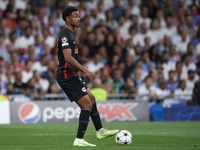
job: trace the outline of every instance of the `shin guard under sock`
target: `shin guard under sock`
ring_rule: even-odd
[[[81,112],[79,118],[79,125],[77,134],[77,138],[82,139],[84,135],[88,125],[90,113],[90,111],[85,110],[81,110]]]
[[[96,130],[96,131],[102,128],[102,125],[98,110],[97,109],[96,103],[95,102],[92,106],[92,109],[90,115],[91,117]]]

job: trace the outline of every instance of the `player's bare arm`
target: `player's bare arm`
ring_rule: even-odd
[[[95,74],[89,71],[75,60],[71,55],[71,49],[67,48],[69,49],[63,49],[63,52],[66,63],[67,62],[74,67],[79,70],[85,73],[85,74],[90,80],[92,82],[97,78]]]

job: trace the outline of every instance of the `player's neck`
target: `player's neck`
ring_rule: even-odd
[[[70,25],[66,25],[66,29],[67,28],[72,32],[74,32],[75,29],[76,28]]]

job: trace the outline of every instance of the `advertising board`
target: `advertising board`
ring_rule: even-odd
[[[75,104],[77,103],[72,103],[68,101],[45,101],[41,102],[30,102],[22,103],[10,102],[11,118],[11,123],[31,123],[44,122],[42,123],[51,122],[78,122],[79,115],[80,113],[80,108]],[[102,121],[106,122],[119,121],[149,121],[149,113],[148,102],[140,102],[136,101],[132,102],[128,101],[119,101],[115,101],[98,102],[97,104],[98,108]]]
[[[9,124],[10,122],[10,106],[9,103],[10,105],[9,101],[0,101],[0,124]]]
[[[164,111],[164,120],[167,121],[200,121],[200,107],[198,106],[187,106],[185,107],[177,107],[165,108]]]

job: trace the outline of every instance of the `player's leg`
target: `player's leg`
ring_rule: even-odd
[[[92,144],[91,144],[87,142],[84,140],[83,141],[83,137],[87,128],[89,121],[90,114],[92,107],[92,105],[89,99],[88,95],[86,95],[82,97],[75,101],[78,105],[80,107],[81,111],[79,118],[79,125],[76,138],[73,145],[76,146],[97,146]]]
[[[102,127],[102,123],[100,117],[97,107],[95,98],[94,96],[89,89],[90,88],[87,88],[87,92],[92,105],[92,109],[90,115],[92,119],[94,125],[97,132],[97,138],[100,140],[113,135],[117,133],[120,130],[107,130]]]
[[[97,109],[96,101],[94,96],[89,89],[90,88],[87,88],[87,92],[92,105],[92,107],[90,115],[96,130],[97,131],[101,129],[102,129],[102,125],[99,113]]]
[[[88,95],[86,95],[84,96],[79,99],[75,101],[78,105],[80,107],[81,111],[79,118],[79,125],[77,134],[77,138],[79,139],[83,139],[84,134],[87,128],[88,122],[89,122],[89,118],[92,107],[92,105],[88,97]]]
[[[76,77],[66,80],[61,80],[57,79],[58,83],[69,98],[71,102],[73,102],[75,101],[79,107],[80,107],[81,111],[79,118],[79,125],[77,133],[77,136],[73,144],[75,146],[97,146],[92,144],[91,144],[82,139],[84,138],[83,137],[88,125],[90,114],[92,107],[90,100],[86,91],[86,87],[79,78],[77,75]]]

